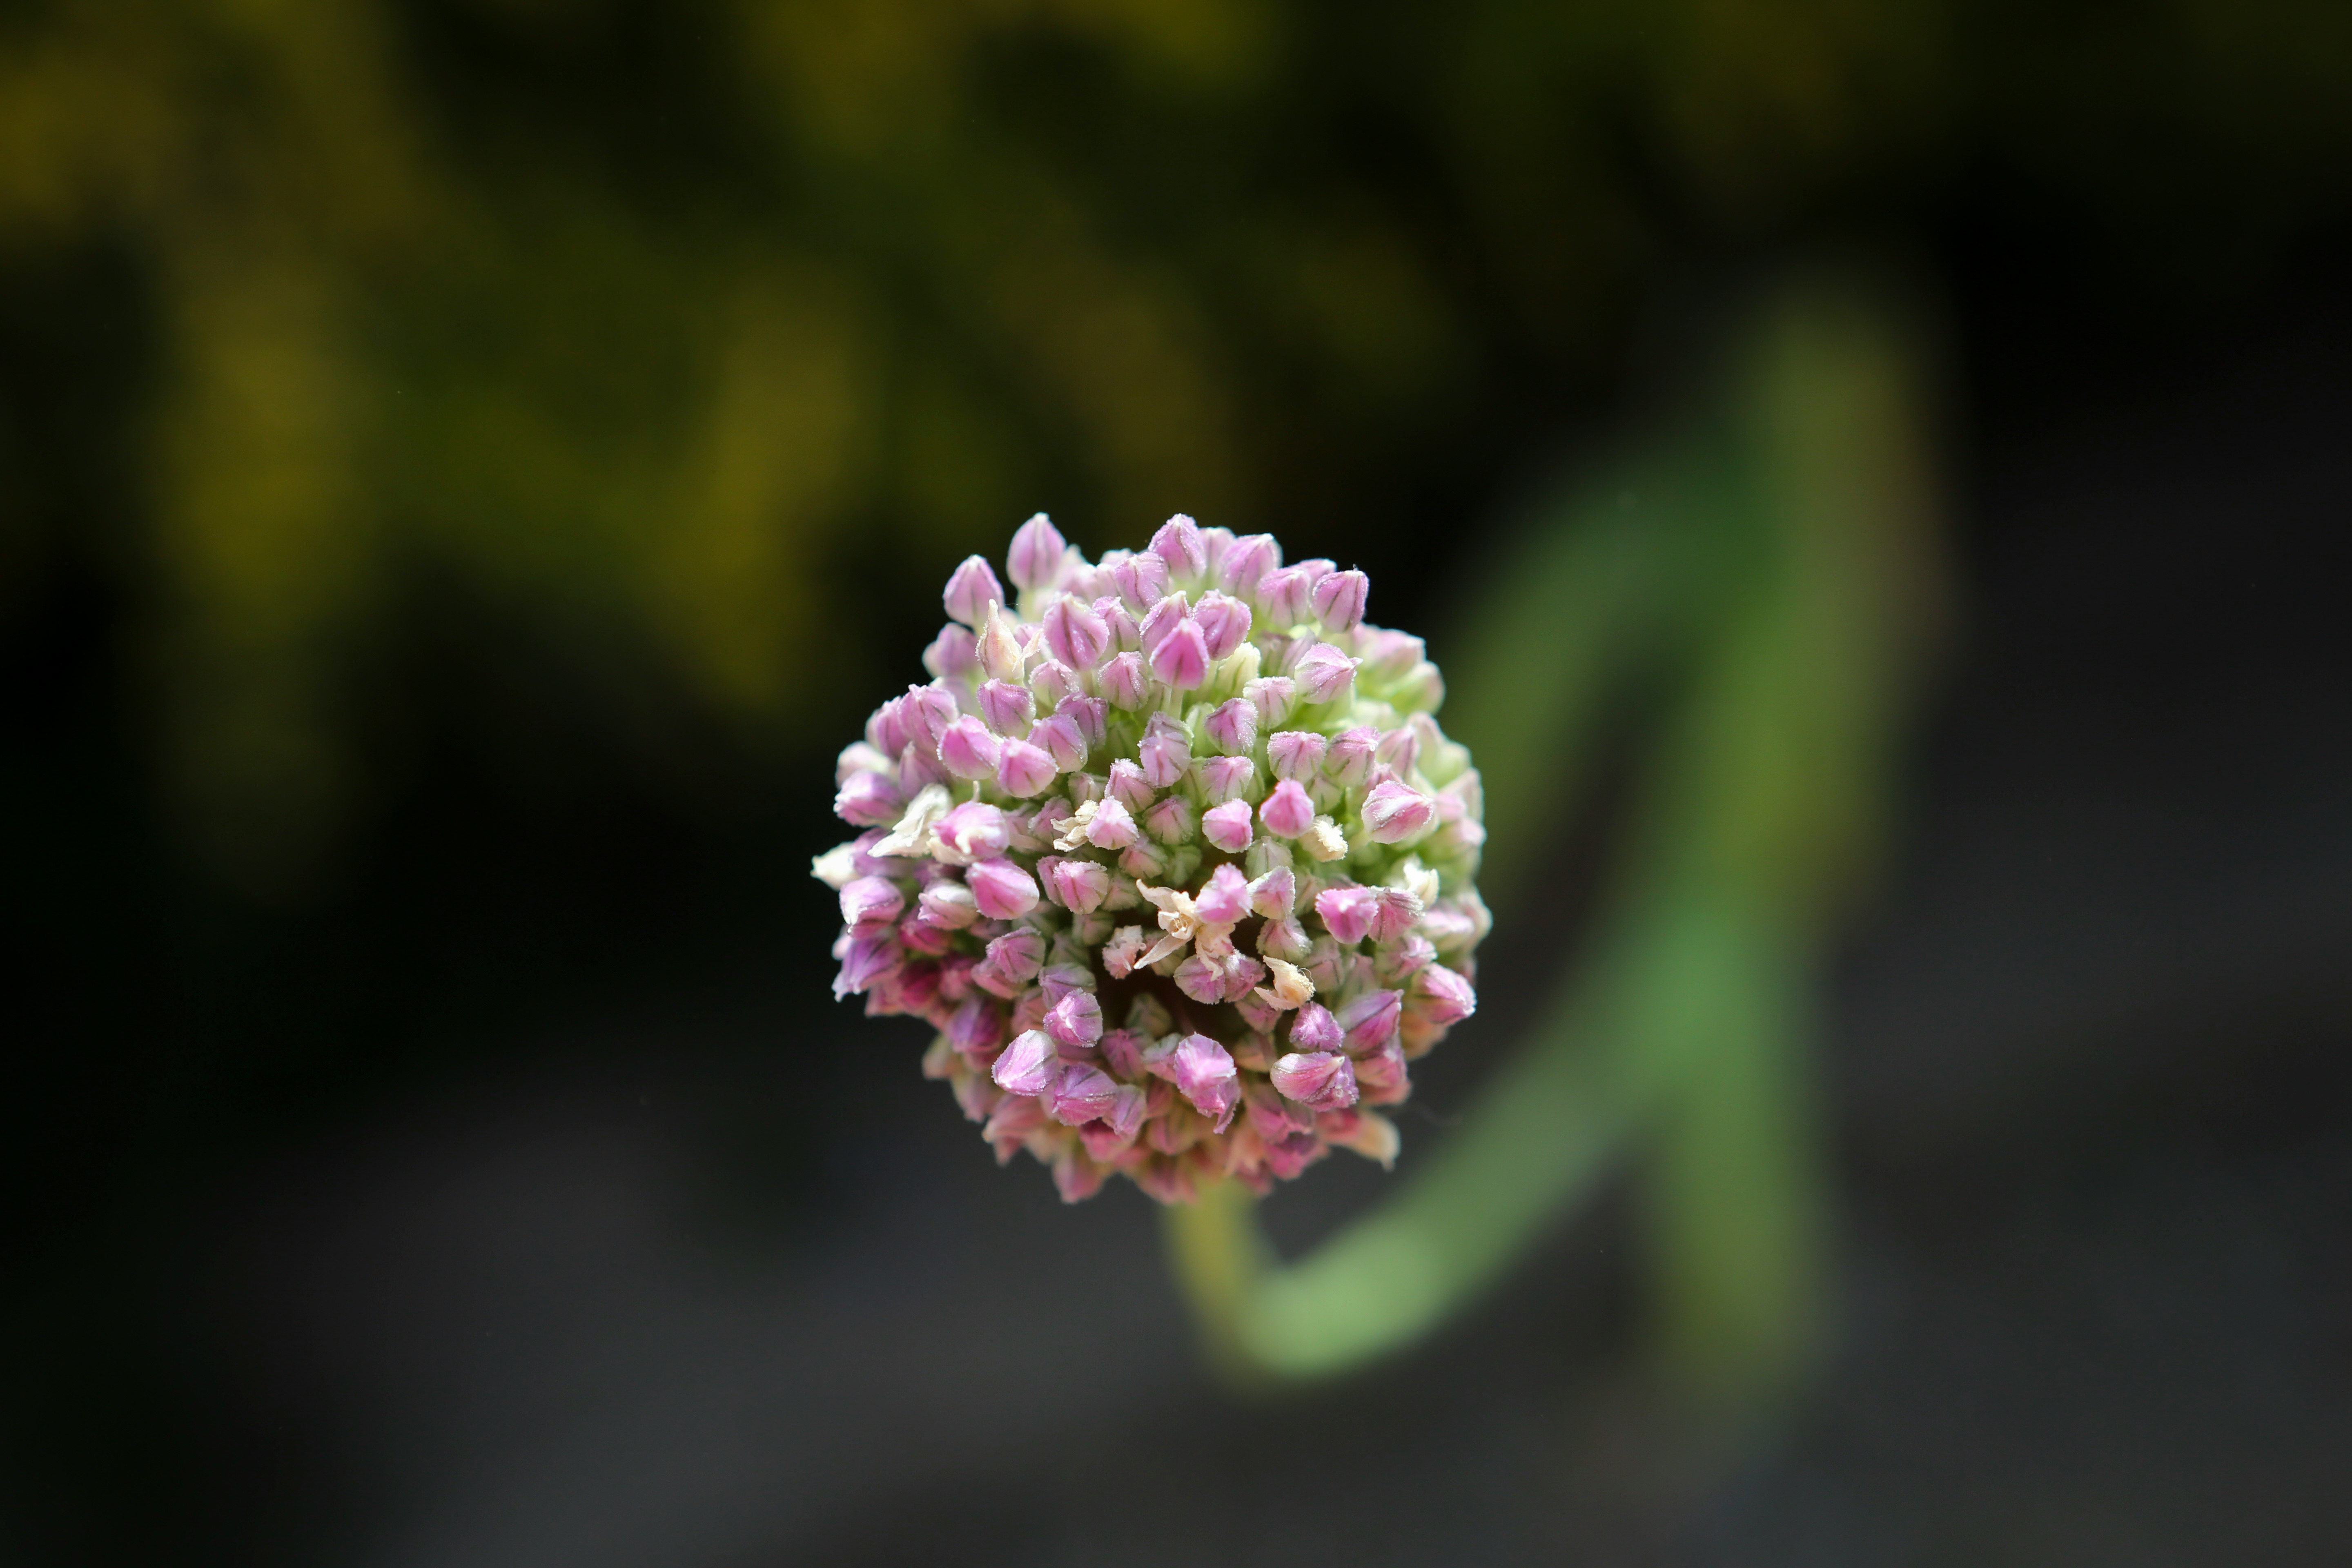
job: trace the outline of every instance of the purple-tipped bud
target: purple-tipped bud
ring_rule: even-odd
[[[1002,742],[978,716],[965,715],[948,727],[940,742],[939,762],[950,774],[962,779],[983,779],[993,775],[1002,758]]]
[[[1342,787],[1353,788],[1366,782],[1374,764],[1380,731],[1368,726],[1350,729],[1334,739],[1329,747],[1326,767],[1327,775]]]
[[[1355,675],[1355,661],[1331,645],[1320,644],[1304,652],[1290,671],[1304,701],[1320,703],[1334,702],[1351,689]]]
[[[1393,888],[1382,888],[1380,891],[1378,907],[1374,916],[1370,935],[1373,942],[1379,944],[1392,944],[1403,940],[1408,934],[1423,910],[1420,900],[1411,893]]]
[[[1032,694],[1024,688],[996,679],[984,683],[980,694],[981,715],[991,729],[1002,736],[1024,736],[1034,718],[1035,705]]]
[[[1276,732],[1267,742],[1267,753],[1270,769],[1277,779],[1311,782],[1322,766],[1329,746],[1326,738],[1313,731],[1293,731]]]
[[[879,772],[854,773],[837,791],[834,811],[843,819],[859,826],[883,826],[895,825],[905,808],[906,799],[896,780]]]
[[[1137,763],[1123,759],[1113,763],[1108,777],[1108,789],[1110,798],[1118,801],[1131,811],[1146,810],[1157,796]]]
[[[1193,772],[1209,804],[1219,805],[1240,801],[1243,796],[1254,793],[1255,766],[1247,755],[1208,757],[1197,764]]]
[[[1117,1029],[1105,1034],[1098,1043],[1099,1055],[1107,1069],[1119,1079],[1131,1081],[1142,1078],[1144,1071],[1142,1057],[1143,1042],[1133,1030]]]
[[[1047,1091],[1058,1082],[1064,1068],[1051,1038],[1040,1030],[1030,1030],[1016,1037],[993,1063],[991,1075],[994,1082],[1008,1093],[1019,1096],[1034,1096]]]
[[[1003,742],[996,782],[1009,794],[1021,798],[1035,797],[1052,786],[1059,772],[1050,752],[1029,742],[1010,740]]]
[[[1100,747],[1106,743],[1108,704],[1103,698],[1076,696],[1063,700],[1056,709],[1056,716],[1067,718],[1076,722],[1090,747]]]
[[[1289,567],[1272,572],[1261,581],[1256,596],[1269,624],[1285,629],[1308,618],[1313,579],[1300,567]]]
[[[1341,1054],[1320,1052],[1286,1054],[1276,1062],[1270,1076],[1275,1088],[1286,1098],[1318,1112],[1343,1110],[1357,1103],[1358,1088],[1351,1061]]]
[[[1273,536],[1264,533],[1239,537],[1224,550],[1217,563],[1215,576],[1225,592],[1247,598],[1255,596],[1264,576],[1280,567],[1280,549]]]
[[[1360,942],[1369,934],[1379,910],[1379,889],[1368,887],[1347,886],[1328,889],[1318,895],[1314,905],[1318,914],[1335,940],[1346,945]]]
[[[953,1050],[970,1059],[991,1058],[1005,1041],[1004,1016],[1002,1007],[984,996],[968,996],[951,1014],[943,1030]]]
[[[1275,675],[1250,680],[1244,687],[1243,694],[1258,714],[1260,731],[1269,731],[1289,720],[1297,707],[1297,685],[1288,676]]]
[[[1114,852],[1125,849],[1138,842],[1139,833],[1134,818],[1125,805],[1115,795],[1097,802],[1095,812],[1086,829],[1086,840],[1097,848]]]
[[[851,881],[840,890],[840,905],[844,921],[854,929],[867,929],[889,925],[897,920],[906,902],[902,891],[893,883],[879,877],[865,877]]]
[[[902,700],[909,742],[920,748],[926,755],[935,757],[945,732],[960,714],[954,694],[939,685],[911,687]]]
[[[1124,652],[1111,658],[1103,668],[1100,679],[1102,693],[1112,706],[1123,711],[1137,711],[1146,707],[1150,693],[1150,678],[1139,652]]]
[[[1220,660],[1234,653],[1248,637],[1253,616],[1247,605],[1223,594],[1212,593],[1203,597],[1193,616],[1203,636],[1210,659]]]
[[[1289,919],[1295,909],[1297,884],[1295,873],[1288,868],[1277,868],[1249,883],[1250,905],[1253,911],[1268,921],[1278,921]]]
[[[1393,1039],[1355,1058],[1358,1083],[1364,1101],[1374,1105],[1401,1103],[1411,1094],[1408,1062],[1399,1043]]]
[[[1009,860],[994,860],[973,866],[967,873],[967,881],[983,915],[996,920],[1015,920],[1029,913],[1036,905],[1040,893],[1031,875]]]
[[[1219,752],[1228,755],[1245,756],[1255,748],[1258,728],[1258,716],[1255,708],[1244,699],[1237,698],[1223,703],[1208,715],[1204,726],[1207,740]]]
[[[1150,552],[1164,562],[1171,577],[1196,580],[1206,572],[1208,565],[1206,549],[1199,529],[1192,518],[1181,513],[1172,517],[1155,533],[1150,547]]]
[[[1062,703],[1081,691],[1080,683],[1075,670],[1056,658],[1049,658],[1039,665],[1030,677],[1028,686],[1039,711],[1051,712]]]
[[[1247,917],[1250,911],[1250,885],[1238,869],[1229,864],[1219,866],[1211,875],[1194,900],[1198,919],[1209,925],[1232,926]]]
[[[961,682],[968,679],[978,668],[976,640],[972,632],[962,626],[950,624],[943,628],[922,656],[922,664],[935,677],[941,680]]]
[[[1087,913],[1100,908],[1111,889],[1111,874],[1108,867],[1088,860],[1046,857],[1039,861],[1039,874],[1047,896],[1055,903],[1075,912]]]
[[[1142,825],[1145,831],[1160,843],[1172,846],[1189,841],[1194,835],[1197,824],[1193,808],[1190,802],[1180,796],[1170,796],[1160,800],[1146,812]]]
[[[1060,1044],[1071,1047],[1090,1047],[1103,1035],[1103,1020],[1098,1000],[1088,991],[1074,990],[1062,996],[1048,1012],[1044,1026],[1046,1032]]]
[[[1171,1066],[1177,1090],[1202,1115],[1213,1119],[1216,1131],[1223,1131],[1242,1097],[1238,1070],[1226,1047],[1209,1037],[1195,1033],[1187,1036],[1173,1050]]]
[[[945,611],[955,620],[977,628],[992,603],[1002,604],[1006,596],[987,560],[976,554],[967,557],[952,573],[944,594]]]
[[[1375,785],[1364,799],[1361,814],[1368,836],[1376,843],[1399,844],[1427,829],[1435,820],[1438,806],[1433,798],[1392,779]]]
[[[1058,713],[1037,723],[1029,735],[1029,742],[1045,751],[1056,769],[1065,773],[1074,773],[1082,769],[1088,759],[1090,749],[1079,725],[1073,718]]]
[[[1179,782],[1192,764],[1189,739],[1182,726],[1166,714],[1153,714],[1149,721],[1139,747],[1139,762],[1147,782],[1155,789],[1170,789]]]
[[[1062,1068],[1051,1089],[1050,1112],[1055,1121],[1075,1127],[1109,1113],[1117,1098],[1118,1084],[1095,1066],[1072,1063]]]
[[[1282,838],[1297,838],[1313,826],[1317,815],[1311,799],[1299,784],[1291,780],[1283,780],[1268,795],[1260,809],[1260,817],[1269,833]]]
[[[1008,555],[1008,572],[1016,585],[1027,591],[1050,587],[1060,568],[1066,547],[1066,542],[1045,514],[1042,512],[1034,515],[1014,535]]]
[[[1016,984],[1025,984],[1039,973],[1045,950],[1045,938],[1034,930],[1024,927],[1005,933],[991,941],[986,947],[987,959],[1003,977]]]
[[[922,891],[919,900],[920,917],[924,921],[945,930],[953,931],[967,928],[979,917],[977,902],[968,887],[960,882],[944,880],[931,884]]]
[[[1360,1052],[1375,1049],[1397,1034],[1401,1015],[1402,993],[1385,989],[1364,993],[1340,1008],[1336,1016],[1348,1049]]]
[[[1416,1011],[1424,1022],[1447,1027],[1475,1014],[1476,1004],[1475,990],[1467,979],[1446,966],[1432,963],[1421,969],[1413,977],[1412,987]]]
[[[1112,629],[1101,616],[1076,597],[1064,595],[1045,609],[1044,629],[1048,647],[1056,660],[1074,669],[1089,671],[1099,668],[1112,649]]]
[[[1112,651],[1139,651],[1141,647],[1139,623],[1116,593],[1093,600],[1091,608],[1103,619],[1110,636]]]
[[[1316,582],[1310,593],[1310,606],[1327,631],[1343,631],[1354,628],[1363,618],[1369,590],[1369,579],[1360,569],[1335,573]]]
[[[1119,598],[1131,615],[1141,616],[1167,595],[1170,584],[1168,566],[1158,556],[1147,552],[1121,559],[1108,568]]]
[[[1230,854],[1238,854],[1247,849],[1254,837],[1249,804],[1244,800],[1233,800],[1211,808],[1202,814],[1201,824],[1202,837],[1215,847]]]
[[[1210,657],[1200,626],[1189,618],[1175,626],[1148,656],[1151,673],[1181,692],[1198,689],[1206,679]]]
[[[1166,595],[1143,617],[1139,626],[1139,649],[1148,656],[1191,614],[1186,595],[1176,593]]]
[[[1288,1038],[1294,1050],[1303,1052],[1328,1052],[1339,1050],[1343,1043],[1343,1033],[1331,1012],[1321,1004],[1310,1002],[1298,1009],[1292,1018]]]
[[[876,754],[883,758],[897,757],[908,742],[909,735],[905,710],[907,699],[902,696],[885,702],[869,717],[865,731],[867,743]],[[849,753],[845,752],[844,758],[846,763]]]

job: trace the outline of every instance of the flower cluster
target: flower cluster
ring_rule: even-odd
[[[1375,1110],[1410,1094],[1409,1064],[1475,1009],[1472,953],[1490,922],[1474,885],[1484,835],[1479,775],[1433,721],[1444,687],[1419,638],[1365,623],[1367,577],[1318,559],[1285,566],[1276,542],[1171,519],[1141,552],[1112,552],[1092,565],[1040,514],[1017,531],[1006,563],[1017,601],[978,555],[958,566],[944,592],[950,621],[923,657],[934,679],[883,704],[838,763],[836,813],[863,833],[816,859],[814,874],[840,894],[837,996],[864,994],[869,1015],[915,1014],[938,1028],[924,1070],[946,1080],[1003,1161],[1024,1147],[1050,1166],[1066,1200],[1085,1199],[1121,1172],[1160,1202],[1188,1202],[1202,1182],[1230,1175],[1263,1193],[1340,1145],[1388,1164],[1399,1146],[1394,1124]]]

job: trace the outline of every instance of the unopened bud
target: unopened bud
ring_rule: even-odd
[[[1238,1069],[1225,1047],[1209,1037],[1196,1033],[1186,1036],[1174,1048],[1171,1066],[1176,1088],[1196,1110],[1213,1121],[1215,1131],[1223,1131],[1241,1099]]]
[[[1175,626],[1148,655],[1150,672],[1180,692],[1198,689],[1206,679],[1210,657],[1200,626],[1187,618]]]
[[[1264,576],[1280,566],[1280,549],[1273,536],[1262,533],[1239,537],[1223,552],[1216,566],[1216,578],[1224,591],[1245,598],[1255,597]]]
[[[1022,1096],[1034,1096],[1046,1091],[1059,1080],[1063,1066],[1051,1038],[1040,1030],[1032,1030],[1017,1036],[993,1063],[991,1075],[994,1082],[1008,1093]]]
[[[1352,945],[1362,941],[1370,933],[1379,908],[1379,889],[1358,886],[1347,886],[1327,889],[1317,897],[1314,907],[1328,932],[1340,943]]]
[[[1113,658],[1104,666],[1100,678],[1102,693],[1112,706],[1123,711],[1138,711],[1146,706],[1150,695],[1150,677],[1139,652],[1124,652]]]
[[[1343,787],[1355,788],[1368,780],[1375,762],[1380,731],[1368,725],[1349,730],[1334,739],[1329,745],[1325,769],[1328,778]]]
[[[1034,718],[1035,702],[1029,689],[1000,679],[992,679],[982,686],[980,695],[982,715],[991,729],[1002,736],[1024,736]]]
[[[1401,1015],[1402,993],[1386,989],[1367,992],[1339,1008],[1336,1017],[1349,1049],[1364,1052],[1377,1047],[1396,1035]]]
[[[1207,571],[1207,556],[1201,532],[1192,518],[1181,513],[1171,518],[1154,535],[1149,550],[1163,562],[1171,576],[1179,579],[1196,580]]]
[[[1006,596],[987,560],[976,554],[967,557],[952,573],[943,595],[946,611],[951,618],[969,626],[979,626],[991,603],[1001,604]]]
[[[967,881],[982,913],[991,919],[1015,920],[1030,912],[1037,903],[1039,891],[1030,874],[1008,860],[996,860],[975,865],[967,872]]]
[[[1335,702],[1351,688],[1355,676],[1355,660],[1330,645],[1322,644],[1307,650],[1289,671],[1304,700],[1314,703]]]
[[[1248,637],[1253,616],[1247,605],[1224,594],[1212,593],[1204,595],[1193,616],[1202,634],[1210,659],[1220,660],[1235,652]]]
[[[1202,814],[1201,824],[1202,835],[1210,844],[1229,854],[1238,854],[1247,849],[1253,837],[1250,805],[1245,800],[1233,800],[1210,808]]]
[[[1024,663],[1021,640],[1014,622],[1006,615],[1001,604],[989,605],[976,639],[976,656],[982,670],[992,679],[1017,683],[1024,681]]]
[[[1207,924],[1231,927],[1249,915],[1249,883],[1232,865],[1221,865],[1212,874],[1193,901],[1197,919]]]
[[[950,931],[965,929],[978,918],[978,905],[969,888],[961,882],[940,880],[925,889],[919,897],[919,907],[921,918],[929,923]]]
[[[1005,853],[1011,837],[1004,812],[996,806],[980,802],[968,802],[947,812],[932,827],[938,845],[951,856],[949,864],[964,864],[997,858]]]
[[[1090,992],[1074,989],[1060,998],[1048,1013],[1044,1026],[1046,1032],[1063,1045],[1075,1047],[1092,1046],[1103,1035],[1103,1021],[1098,1001]]]
[[[1035,797],[1052,786],[1059,772],[1051,754],[1030,742],[1010,740],[1003,742],[997,775],[998,784],[1009,794],[1021,798]]]
[[[1428,828],[1435,819],[1437,807],[1433,798],[1392,779],[1373,786],[1363,802],[1361,812],[1367,833],[1373,842],[1393,844],[1408,840]]]
[[[1260,731],[1268,731],[1289,720],[1297,706],[1297,683],[1287,676],[1276,675],[1248,679],[1243,687],[1243,696],[1258,713]]]
[[[1142,824],[1144,830],[1161,844],[1172,846],[1189,841],[1193,836],[1197,826],[1193,808],[1189,801],[1179,795],[1172,795],[1160,800],[1146,812]]]
[[[1151,715],[1139,746],[1139,762],[1147,782],[1155,789],[1170,789],[1181,780],[1192,763],[1188,735],[1181,724],[1163,713]]]
[[[924,667],[938,679],[961,683],[969,679],[978,668],[976,640],[972,632],[963,626],[950,624],[943,628],[921,657]]]
[[[953,776],[964,779],[980,779],[993,776],[1002,755],[1002,742],[977,716],[965,715],[948,726],[940,744],[940,763]]]
[[[1044,512],[1038,512],[1026,521],[1013,536],[1007,561],[1009,574],[1017,586],[1024,590],[1038,590],[1051,586],[1061,565],[1067,543]]]
[[[1258,716],[1255,710],[1245,699],[1236,698],[1223,703],[1207,716],[1204,727],[1207,741],[1218,751],[1228,755],[1244,756],[1254,750],[1258,731]]]
[[[1369,589],[1368,578],[1360,569],[1335,573],[1316,582],[1310,593],[1310,606],[1327,631],[1343,631],[1351,629],[1360,623],[1365,611]]]
[[[1353,1106],[1359,1096],[1352,1065],[1345,1056],[1328,1052],[1286,1054],[1276,1062],[1270,1078],[1276,1089],[1286,1098],[1318,1112],[1339,1110]]]

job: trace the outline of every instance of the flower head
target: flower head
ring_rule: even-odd
[[[912,1013],[939,1030],[924,1070],[945,1079],[1001,1159],[1026,1148],[1074,1202],[1123,1173],[1160,1202],[1183,1202],[1223,1176],[1264,1192],[1339,1147],[1389,1163],[1398,1134],[1377,1110],[1410,1094],[1408,1064],[1475,1008],[1473,952],[1490,922],[1474,885],[1483,837],[1478,775],[1431,716],[1444,690],[1419,639],[1365,623],[1369,580],[1321,559],[1285,566],[1276,542],[1171,518],[1145,548],[1090,563],[1040,514],[1016,534],[1004,567],[1019,603],[979,556],[958,566],[943,595],[951,621],[923,656],[934,679],[883,704],[838,763],[835,812],[861,835],[816,859],[814,874],[836,892],[844,922],[836,995],[864,995],[869,1014]]]

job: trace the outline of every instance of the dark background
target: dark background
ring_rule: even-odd
[[[745,81],[757,7],[323,6],[337,28],[171,7],[9,9],[0,372],[12,968],[5,1552],[24,1563],[2336,1563],[2352,1546],[2352,754],[2341,535],[2352,510],[2352,53],[2324,9],[1705,10],[1545,34],[1520,12],[1248,11],[1236,45],[1119,12],[904,13],[900,57],[824,9]],[[805,861],[830,842],[829,754],[914,662],[948,565],[1044,505],[1090,549],[1136,542],[1175,504],[1370,568],[1381,618],[1446,643],[1502,531],[1670,394],[1691,320],[1787,258],[1862,250],[1939,306],[1958,628],[1921,715],[1895,856],[1828,978],[1839,1330],[1830,1363],[1785,1421],[1694,1458],[1643,1380],[1640,1241],[1622,1182],[1562,1226],[1495,1299],[1402,1362],[1292,1400],[1234,1401],[1202,1372],[1135,1192],[1065,1211],[1030,1165],[1003,1173],[916,1064],[921,1032],[829,1001],[831,907]],[[718,571],[654,593],[704,490],[629,479],[612,433],[651,425],[649,472],[729,419],[727,345],[767,330],[698,313],[728,290],[782,299],[777,364],[834,363],[811,321],[850,320],[838,418],[813,394],[772,415],[869,454],[824,488],[753,487],[744,515],[790,546],[747,599]],[[1563,960],[1535,921],[1488,951],[1485,1012],[1429,1064],[1407,1141],[1432,1141]],[[302,364],[336,374],[325,437],[251,416],[226,366]],[[1323,1168],[1270,1205],[1277,1238],[1298,1246],[1379,1190],[1354,1164]],[[362,568],[281,564],[347,526],[375,543]],[[219,472],[332,472],[325,489],[220,489]],[[739,647],[676,630],[773,617],[790,632]],[[1003,276],[1066,259],[1045,313]],[[1272,284],[1294,253],[1325,258],[1297,298]],[[887,56],[948,75],[856,75]]]

